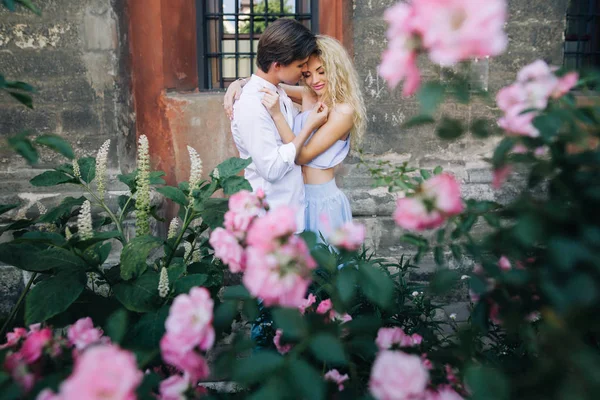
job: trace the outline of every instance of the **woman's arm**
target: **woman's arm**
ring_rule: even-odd
[[[285,92],[290,99],[295,103],[302,105],[303,103],[303,99],[307,90],[305,86],[297,86],[285,84],[281,83],[280,86]]]
[[[308,143],[301,148],[296,155],[296,164],[303,165],[308,163],[331,147],[336,142],[344,138],[349,133],[353,126],[354,122],[354,111],[351,106],[343,104],[338,106],[329,113],[327,122],[317,130]]]

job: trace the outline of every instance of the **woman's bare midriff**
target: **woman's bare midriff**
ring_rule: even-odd
[[[302,166],[302,171],[305,184],[314,184],[312,185],[322,184],[326,183],[330,181],[334,178],[334,168],[324,169],[318,169],[306,166]]]

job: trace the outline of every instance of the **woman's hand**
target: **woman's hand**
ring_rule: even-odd
[[[281,112],[279,95],[278,93],[266,88],[263,88],[258,91],[265,93],[261,101],[270,114],[273,118],[282,114]]]
[[[309,127],[311,131],[313,131],[319,128],[327,122],[329,110],[326,104],[322,102],[318,102],[308,116],[305,124]]]
[[[242,84],[242,80],[236,80],[230,84],[225,94],[224,103],[223,103],[226,114],[231,121],[233,118],[233,106],[235,102],[239,99],[242,92],[243,85]]]

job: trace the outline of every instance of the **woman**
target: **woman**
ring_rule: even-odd
[[[292,129],[287,123],[280,109],[279,96],[269,89],[261,89],[265,94],[262,101],[271,114],[283,142],[288,144],[302,128],[312,112],[329,110],[326,122],[315,131],[296,156],[296,163],[302,166],[305,185],[306,213],[306,229],[318,233],[326,235],[352,219],[351,209],[347,198],[336,185],[334,177],[334,168],[344,160],[350,149],[350,140],[354,144],[359,143],[364,128],[366,112],[359,84],[358,75],[347,52],[337,40],[320,34],[317,38],[317,52],[310,57],[303,73],[304,86],[280,85],[291,99],[302,106],[302,112],[296,116]],[[226,111],[231,115],[233,99],[238,97],[245,80],[238,80],[230,85],[225,98]]]

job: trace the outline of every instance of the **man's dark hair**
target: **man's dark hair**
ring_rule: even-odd
[[[282,18],[275,21],[267,27],[261,36],[258,44],[257,57],[257,65],[262,71],[267,72],[274,61],[286,66],[297,60],[301,60],[310,56],[316,49],[316,37],[309,29],[299,22],[292,19]]]

